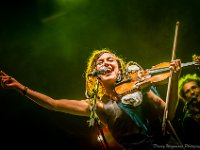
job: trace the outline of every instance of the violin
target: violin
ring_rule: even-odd
[[[140,70],[135,71],[131,71],[124,73],[123,78],[121,81],[115,84],[115,88],[114,89],[118,96],[120,97],[125,95],[131,93],[138,91],[151,86],[162,85],[167,83],[170,72],[169,65],[170,67],[170,62],[163,62],[154,66],[150,69]],[[187,66],[194,65],[199,68],[200,64],[200,56],[194,55],[193,56],[193,62],[181,63],[181,67],[185,67]]]

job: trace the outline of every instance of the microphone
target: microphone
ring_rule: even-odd
[[[192,96],[189,102],[192,103],[195,101],[197,101],[197,96],[196,95],[192,95]]]
[[[186,105],[186,109],[187,109],[191,106],[193,106],[195,101],[197,101],[197,98],[194,94],[189,101],[188,101]]]
[[[91,76],[94,76],[102,74],[103,76],[107,71],[111,70],[107,67],[103,67],[105,66],[102,67],[98,70],[95,69],[95,70],[87,75]]]

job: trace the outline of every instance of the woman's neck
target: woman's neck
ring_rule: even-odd
[[[106,91],[106,96],[110,97],[110,99],[114,100],[118,100],[118,98],[116,92],[115,93],[114,88],[111,89]]]
[[[119,99],[117,97],[117,95],[115,91],[115,85],[114,84],[110,84],[106,83],[108,84],[103,84],[104,89],[105,87],[106,94],[104,94],[114,100],[115,100]]]

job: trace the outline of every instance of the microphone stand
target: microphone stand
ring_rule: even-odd
[[[98,128],[102,137],[104,142],[105,142],[106,148],[108,150],[109,150],[109,147],[104,135],[103,131],[101,127],[101,123],[99,118],[96,112],[96,102],[98,91],[99,86],[100,82],[99,81],[99,77],[97,77],[97,82],[96,86],[94,90],[94,96],[92,100],[92,103],[90,107],[90,112],[91,110],[90,116],[90,120],[88,121],[89,123],[89,127],[96,125],[97,125]]]

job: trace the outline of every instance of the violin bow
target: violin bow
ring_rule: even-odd
[[[165,132],[166,124],[167,122],[174,135],[177,140],[177,142],[181,145],[184,150],[186,148],[184,148],[182,143],[175,131],[172,125],[171,124],[170,120],[168,116],[169,116],[169,105],[170,95],[173,91],[171,91],[172,81],[172,75],[173,71],[171,69],[170,71],[168,85],[167,93],[166,98],[166,103],[164,111],[163,121],[162,126],[163,135],[165,135],[166,131]],[[176,49],[178,32],[179,24],[180,24],[178,20],[176,23],[174,39],[173,47],[172,52],[172,56],[171,61],[172,61],[176,59],[176,54],[175,56]],[[171,106],[170,110],[173,115],[174,115],[175,111],[175,107],[176,107],[178,101],[178,97],[177,97],[172,100],[175,100],[176,104],[173,102],[170,106]],[[178,96],[178,95],[179,94],[175,95]],[[173,105],[174,104],[176,105]]]
[[[170,71],[168,85],[166,99],[166,104],[165,106],[163,119],[162,128],[163,133],[165,134],[166,122],[168,118],[169,110],[168,111],[169,107],[169,101],[170,95],[171,89],[170,91],[172,84],[172,75],[173,71],[171,69]],[[173,46],[172,52],[172,56],[171,60],[172,62],[175,58],[176,60],[176,47],[178,32],[179,24],[180,24],[178,20],[176,23],[175,32]]]

